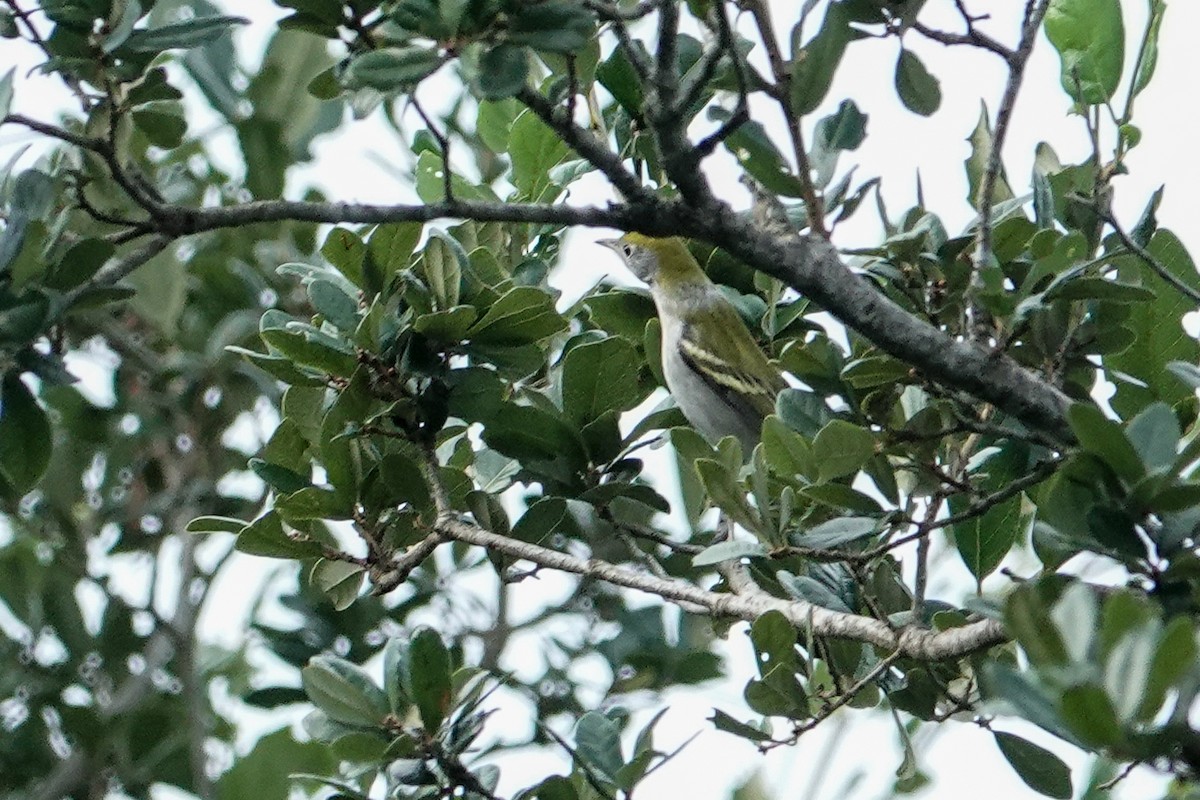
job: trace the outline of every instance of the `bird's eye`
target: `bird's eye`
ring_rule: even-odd
[[[626,244],[622,246],[623,253],[628,257],[632,255],[633,250],[632,246]]]

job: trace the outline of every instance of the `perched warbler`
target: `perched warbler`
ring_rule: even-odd
[[[779,370],[770,363],[729,301],[723,296],[679,238],[656,238],[629,232],[620,238],[598,242],[614,250],[633,274],[649,285],[662,327],[662,366],[668,389],[689,422],[711,443],[731,434],[739,439],[747,457],[759,439],[763,419],[773,412],[777,395],[788,386]]]

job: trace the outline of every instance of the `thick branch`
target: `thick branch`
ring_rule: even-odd
[[[959,388],[994,405],[1026,424],[1066,444],[1074,439],[1065,417],[1070,401],[1062,392],[1002,354],[990,352],[974,344],[956,340],[905,311],[870,283],[848,270],[831,244],[815,237],[773,236],[763,233],[747,220],[731,213],[696,216],[684,233],[718,244],[756,269],[781,280],[808,297],[888,353],[920,369],[934,381]]]
[[[158,221],[176,236],[267,222],[294,221],[335,224],[351,223],[374,224],[401,222],[427,222],[438,219],[470,219],[483,222],[545,223],[569,226],[614,227],[623,229],[648,228],[648,232],[669,233],[671,217],[662,207],[636,204],[611,204],[606,207],[470,201],[459,200],[429,204],[385,205],[350,203],[320,203],[280,200],[270,200],[230,206],[195,209],[178,206],[163,207]]]
[[[864,642],[920,660],[939,660],[956,658],[1007,640],[1002,624],[992,620],[982,620],[959,628],[936,632],[925,629],[909,628],[896,631],[877,619],[826,609],[801,600],[783,600],[751,587],[730,587],[741,594],[723,594],[704,589],[679,579],[663,578],[625,566],[594,559],[587,560],[551,549],[502,536],[461,520],[452,514],[440,516],[435,526],[437,532],[448,538],[528,561],[540,566],[602,580],[615,585],[647,592],[672,602],[705,608],[713,615],[751,621],[771,610],[782,612],[798,629],[811,625],[816,635]]]

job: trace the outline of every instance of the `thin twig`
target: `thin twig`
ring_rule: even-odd
[[[442,177],[444,197],[444,202],[451,203],[455,201],[453,190],[451,165],[450,160],[450,140],[445,134],[441,132],[424,110],[418,100],[415,93],[409,96],[409,101],[423,121],[428,131],[438,143],[442,157]]]
[[[1145,248],[1138,244],[1122,227],[1111,212],[1106,209],[1095,208],[1101,219],[1111,227],[1124,246],[1128,250],[1151,269],[1160,278],[1193,302],[1200,303],[1200,292],[1185,283],[1178,277],[1163,263]]]
[[[1026,67],[1043,20],[1051,0],[1038,0],[1027,4],[1018,45],[1012,56],[1008,59],[1009,75],[1001,100],[985,169],[982,176],[977,200],[980,217],[970,288],[971,300],[967,307],[973,306],[975,297],[982,288],[983,273],[993,257],[993,222],[992,209],[997,182],[1003,167],[1002,152]]]
[[[809,227],[813,234],[823,239],[829,239],[829,232],[824,223],[824,203],[813,181],[813,171],[808,156],[800,117],[791,109],[790,86],[791,77],[787,62],[780,53],[770,12],[766,0],[748,0],[745,4],[753,18],[767,52],[777,90],[773,93],[784,115],[793,147],[793,155],[796,163],[802,198],[806,209]]]

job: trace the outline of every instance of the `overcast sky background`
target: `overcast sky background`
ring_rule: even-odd
[[[701,734],[679,758],[650,777],[641,793],[646,798],[686,796],[691,800],[727,798],[730,787],[760,769],[780,800],[886,797],[900,757],[894,725],[887,714],[844,714],[805,736],[800,745],[759,757],[747,742],[713,731],[706,718],[716,706],[744,719],[752,716],[740,697],[741,687],[754,669],[751,649],[740,625],[723,645],[731,678],[718,685],[669,692],[670,710],[658,729],[658,748],[669,751],[697,731]],[[937,45],[910,33],[906,40],[940,81],[944,99],[939,112],[925,119],[904,110],[891,85],[898,44],[895,39],[855,42],[839,70],[827,103],[811,119],[830,112],[842,98],[851,97],[869,117],[867,141],[841,165],[858,164],[857,180],[881,175],[888,209],[894,219],[915,202],[917,173],[921,176],[927,207],[937,211],[952,234],[972,219],[962,165],[982,98],[994,118],[1005,75],[999,60],[987,53]],[[1114,180],[1116,215],[1130,227],[1155,188],[1168,184],[1158,219],[1179,235],[1193,255],[1200,253],[1195,186],[1200,184],[1199,126],[1195,100],[1200,63],[1194,39],[1200,27],[1200,2],[1171,0],[1162,29],[1157,76],[1138,101],[1135,121],[1145,136],[1127,159],[1131,174]],[[383,203],[415,201],[414,192],[380,164],[404,164],[405,145],[375,116],[315,142],[315,162],[290,173],[289,196],[314,183],[332,199]],[[1081,119],[1068,116],[1069,102],[1059,87],[1057,57],[1042,37],[1032,58],[1004,153],[1010,183],[1018,194],[1025,192],[1037,142],[1049,141],[1064,163],[1077,163],[1090,149]],[[940,731],[926,725],[916,741],[919,763],[935,780],[915,798],[1034,796],[1001,758],[988,732],[971,725],[949,724]],[[236,647],[249,602],[277,562],[239,556],[231,563],[202,618],[202,631],[210,640]],[[14,111],[48,121],[77,109],[57,80],[27,73],[40,60],[34,49],[5,42],[0,47],[0,72],[15,63],[18,73]],[[563,265],[552,279],[569,301],[605,277],[632,284],[611,256],[592,242],[610,232],[579,230],[570,234]],[[501,790],[508,792],[568,763],[558,753],[503,756]],[[1009,44],[1014,43],[1023,0],[968,1],[972,11],[994,15],[982,28]],[[953,554],[939,559],[931,594],[958,603],[972,590],[966,571]],[[880,228],[871,200],[853,220],[837,228],[836,243],[846,248],[876,245]],[[732,160],[722,152],[705,163],[717,195],[741,207],[747,202]],[[994,728],[1018,732],[1059,753],[1072,767],[1077,787],[1083,783],[1087,757],[1032,727],[1000,719]],[[1136,769],[1112,795],[1132,799],[1160,794],[1165,783],[1153,770]],[[518,616],[567,583],[550,578],[521,584],[515,594]],[[270,26],[254,23],[236,32],[240,54],[251,68],[259,58]],[[22,145],[35,142],[21,163],[31,165],[42,145],[21,129],[0,128],[0,164]],[[1147,2],[1123,0],[1128,38],[1127,63],[1131,62],[1144,24]],[[921,20],[946,30],[961,29],[951,0],[930,0]],[[224,3],[228,10],[262,23],[282,15],[268,0]],[[223,165],[237,174],[239,161],[232,133],[217,129],[210,140]],[[602,202],[612,197],[599,181],[588,179],[571,189],[570,202]],[[255,735],[297,715],[248,716],[243,745],[249,747]],[[497,730],[526,731],[528,722],[520,708],[508,707],[489,724]],[[419,89],[424,104],[435,108],[450,95],[448,77],[442,76]],[[81,362],[78,367],[94,397],[106,396],[104,368]],[[200,107],[190,109],[190,132],[211,131],[213,116]],[[248,443],[269,433],[270,417],[248,421],[242,433]],[[781,123],[768,106],[758,105],[754,116],[783,140]],[[108,567],[128,577],[131,595],[139,593],[138,565],[117,562]],[[864,768],[867,776],[850,795],[841,791],[845,776]],[[798,3],[775,0],[776,19],[787,19]],[[810,782],[823,768],[826,776],[817,793]],[[634,701],[644,718],[657,706]],[[993,578],[986,587],[1001,589],[1004,581]]]

